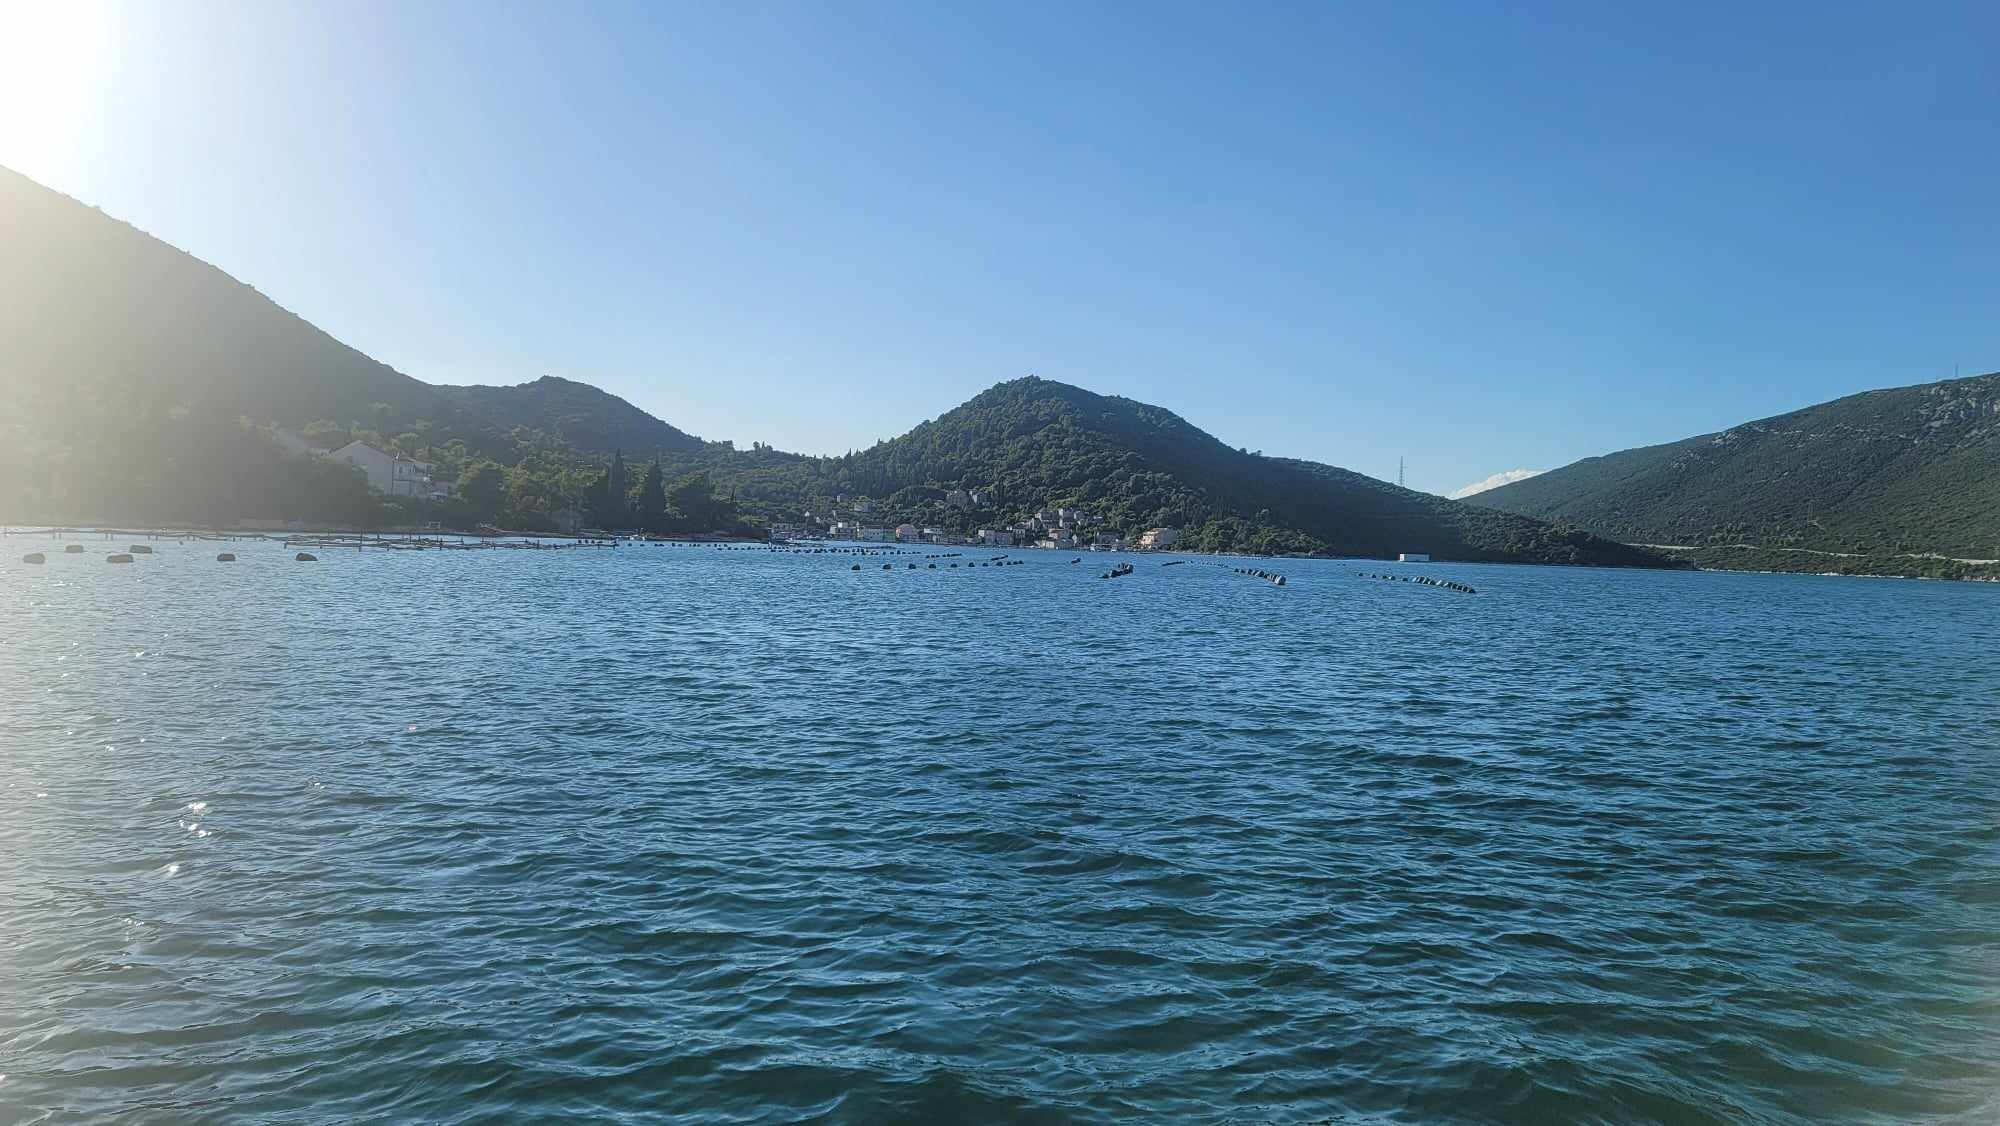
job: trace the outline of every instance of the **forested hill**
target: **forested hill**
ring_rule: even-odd
[[[590,385],[547,375],[533,382],[514,386],[442,386],[435,389],[466,412],[506,430],[522,427],[547,431],[581,451],[606,455],[618,451],[640,456],[672,451],[691,453],[701,450],[705,443],[616,396]]]
[[[384,444],[409,431],[428,441],[462,440],[475,454],[509,455],[516,428],[548,433],[592,454],[698,450],[702,442],[596,387],[552,377],[514,387],[440,387],[413,379],[337,340],[220,269],[82,203],[0,167],[0,336],[1,390],[20,413],[91,418],[215,404],[233,414],[301,432],[319,422],[352,432],[370,431]]]
[[[68,409],[85,413],[142,410],[154,404],[223,403],[237,413],[298,428],[320,418],[345,422],[385,415],[447,423],[455,409],[431,388],[349,347],[212,265],[5,168],[0,168],[0,342],[1,384],[44,413]]]
[[[1234,450],[1166,409],[1032,377],[1001,384],[905,435],[840,461],[848,488],[888,499],[897,509],[921,507],[955,485],[992,491],[1001,510],[1073,505],[1127,530],[1167,525],[1185,530],[1189,546],[1368,555],[1421,552],[1447,558],[1656,565],[1657,556],[1584,534],[1415,492],[1334,467]]]
[[[567,381],[545,380],[518,388],[441,388],[413,379],[337,340],[220,269],[61,193],[0,167],[0,522],[228,522],[246,518],[370,525],[440,517],[547,527],[558,512],[575,508],[604,451],[622,446],[629,456],[697,449],[700,442],[606,393]],[[359,439],[433,463],[439,483],[471,482],[473,503],[434,513],[376,499],[344,469],[295,457],[286,430],[325,447]]]
[[[1908,558],[1927,554],[1976,559],[2000,558],[2000,373],[1863,393],[1682,441],[1595,457],[1469,498],[1471,503],[1540,519],[1570,522],[1623,541],[1717,548],[1741,543],[1761,552],[1800,552],[1803,565],[1822,570],[1810,553],[1840,553],[1822,558]]]

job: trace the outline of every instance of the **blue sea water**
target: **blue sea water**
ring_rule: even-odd
[[[12,538],[0,580],[0,1122],[641,1122],[1992,1122],[2000,1102],[2000,587],[1793,576],[1277,560],[1283,589],[1202,560],[1099,580],[1115,557],[1016,551],[1024,566],[931,569],[921,554],[860,559],[693,547],[457,553],[328,552],[306,565],[279,547],[163,543],[129,567],[89,554],[26,567]],[[1477,595],[1357,576],[1356,571],[1449,578]]]

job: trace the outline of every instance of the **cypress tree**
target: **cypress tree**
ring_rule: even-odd
[[[641,529],[651,534],[665,531],[667,512],[667,501],[664,485],[663,471],[656,458],[649,466],[640,485],[636,506],[637,521]]]
[[[629,485],[626,467],[622,457],[622,451],[615,451],[608,475],[607,485],[610,500],[613,506],[623,510],[629,503]]]

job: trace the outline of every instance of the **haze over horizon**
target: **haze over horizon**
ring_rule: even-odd
[[[1856,391],[2000,369],[1992,261],[2000,235],[1984,185],[2000,163],[1995,74],[1983,58],[2000,18],[1987,6],[1614,13],[1579,4],[1510,15],[1464,7],[1401,11],[851,7],[513,9],[504,20],[469,4],[268,9],[246,4],[0,4],[0,162],[214,263],[367,354],[427,382],[512,384],[551,374],[599,385],[693,434],[830,454],[893,436],[1002,380],[1032,374],[1165,405],[1231,444],[1346,466],[1439,493],[1500,473],[1703,433]]]

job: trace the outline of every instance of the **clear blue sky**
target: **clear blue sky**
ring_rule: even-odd
[[[1231,444],[1327,461],[1391,479],[1406,455],[1411,486],[1443,491],[1495,472],[1681,437],[1862,389],[2000,369],[2000,5],[998,4],[140,4],[36,10],[0,0],[15,109],[0,111],[0,160],[219,265],[367,353],[427,381],[513,383],[550,373],[600,384],[695,434],[832,453],[894,435],[999,380],[1032,373],[1169,406]]]

